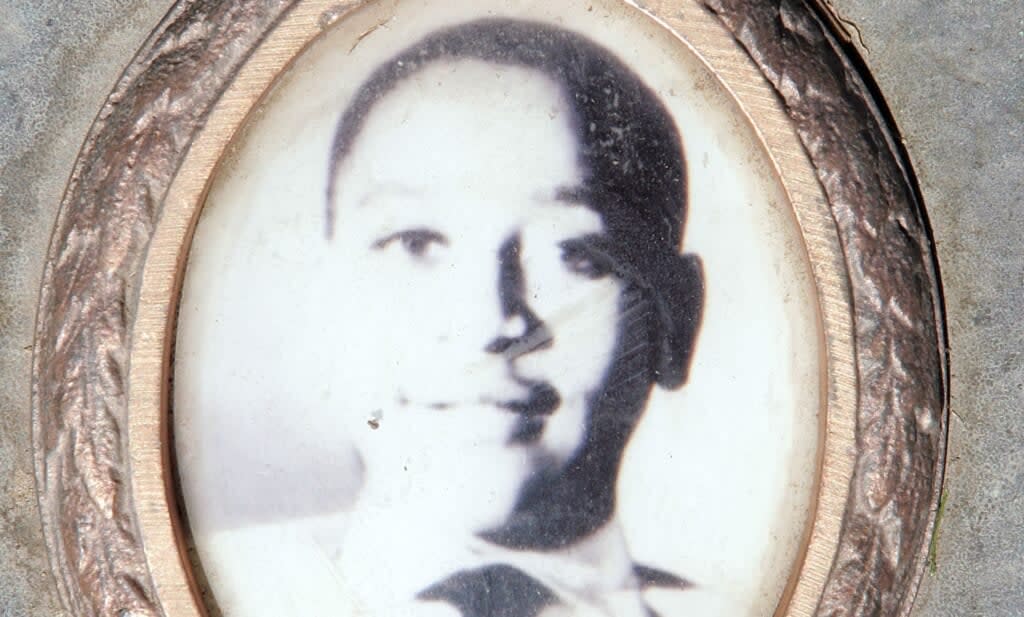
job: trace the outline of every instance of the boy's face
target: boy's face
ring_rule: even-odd
[[[367,417],[378,416],[380,430],[371,435],[381,456],[397,455],[408,443],[427,440],[457,454],[471,447],[521,449],[554,464],[566,461],[579,446],[585,430],[588,397],[600,387],[611,364],[618,334],[621,282],[582,241],[604,233],[601,217],[578,198],[583,180],[571,112],[558,87],[544,75],[527,69],[464,60],[437,63],[408,78],[374,106],[338,173],[333,238],[336,278],[328,284],[350,291],[333,316],[344,375],[339,375],[356,420],[353,430],[367,432]]]

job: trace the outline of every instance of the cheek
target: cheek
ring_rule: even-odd
[[[457,397],[463,381],[493,370],[484,357],[484,348],[499,330],[501,318],[497,297],[495,268],[470,250],[462,251],[454,249],[424,263],[415,262],[401,250],[373,251],[339,250],[331,277],[340,293],[330,301],[338,318],[331,342],[347,357],[352,367],[352,380],[363,390],[374,389],[383,400],[392,400],[400,395],[415,399]]]
[[[622,290],[622,284],[613,277],[591,280],[560,268],[553,269],[530,286],[532,305],[540,318],[544,320],[553,335],[554,343],[551,348],[536,356],[537,367],[565,395],[586,395],[600,384],[612,360],[618,333],[620,295]]]
[[[328,275],[331,296],[324,298],[324,305],[330,313],[323,343],[332,347],[343,360],[341,364],[348,376],[337,381],[355,382],[354,387],[363,390],[380,390],[387,384],[401,381],[404,372],[415,373],[418,357],[409,351],[429,348],[425,336],[432,329],[427,320],[436,317],[436,311],[422,299],[431,297],[424,281],[397,268],[393,261],[368,251],[340,250]]]

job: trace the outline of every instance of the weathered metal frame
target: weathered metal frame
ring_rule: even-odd
[[[197,209],[224,147],[277,75],[315,34],[363,3],[332,4],[318,0],[180,1],[156,29],[114,89],[84,145],[63,202],[51,244],[40,299],[34,356],[33,418],[36,473],[45,535],[62,600],[74,615],[199,615],[203,610],[192,581],[172,493],[167,408],[168,357],[180,275]],[[698,35],[697,49],[713,66],[715,54],[733,67],[727,83],[769,142],[790,139],[794,145],[772,152],[792,198],[825,205],[829,230],[801,219],[815,267],[829,339],[829,421],[818,508],[808,547],[780,613],[792,615],[906,615],[924,565],[939,492],[945,440],[945,362],[938,280],[923,214],[899,148],[856,68],[809,1],[663,0],[640,6],[670,27],[732,33],[734,40]]]

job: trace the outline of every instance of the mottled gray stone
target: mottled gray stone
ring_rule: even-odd
[[[87,130],[120,73],[171,3],[167,0],[0,0],[0,617],[63,615],[45,552],[36,498],[31,445],[30,404],[31,349],[35,310],[46,250],[62,193]]]
[[[934,231],[944,284],[950,341],[952,411],[945,511],[940,523],[934,573],[925,574],[914,617],[1020,615],[1024,604],[1024,419],[1024,326],[1018,316],[1024,298],[1024,222],[1019,216],[1024,188],[1024,5],[1018,0],[978,2],[915,0],[832,0],[831,4],[846,20],[900,127],[922,189]],[[29,411],[30,350],[35,306],[46,247],[61,194],[86,131],[121,70],[170,4],[170,0],[0,0],[0,616],[62,615],[46,558],[34,492]]]
[[[1024,300],[1024,88],[1024,4],[1019,0],[961,1],[833,0],[834,7],[859,30],[863,54],[901,130],[922,190],[934,232],[946,300],[951,366],[951,416],[943,516],[940,520],[933,571],[926,573],[915,608],[915,617],[1018,616],[1024,613],[1024,400],[1024,324],[1020,316]]]

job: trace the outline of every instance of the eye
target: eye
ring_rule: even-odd
[[[611,260],[608,256],[589,247],[581,241],[571,241],[563,244],[561,259],[567,270],[592,280],[601,279],[611,274],[613,270]]]
[[[441,233],[431,229],[417,228],[394,233],[374,242],[373,249],[384,249],[396,242],[400,243],[403,249],[413,257],[425,257],[434,245],[448,246],[448,239]]]

